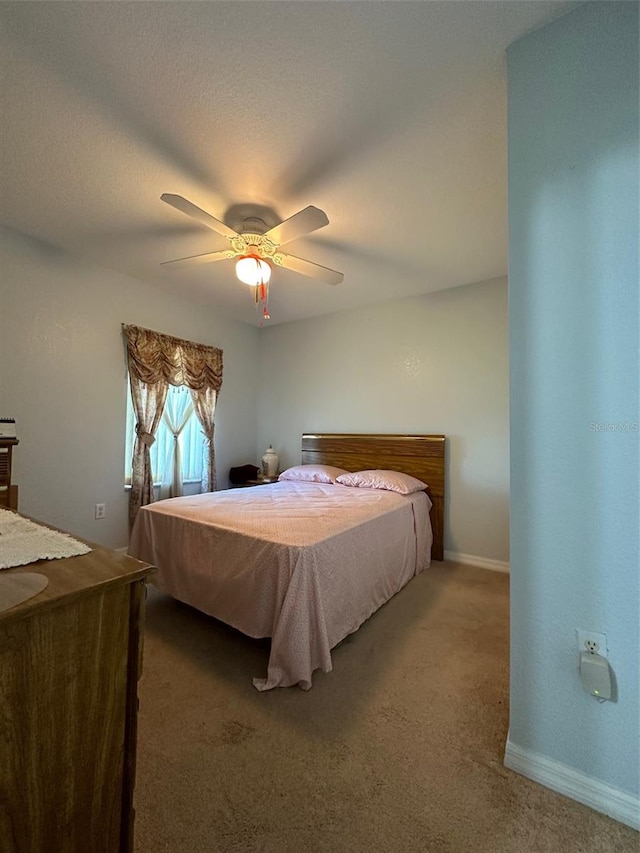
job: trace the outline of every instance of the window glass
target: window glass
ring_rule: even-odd
[[[203,459],[203,433],[196,415],[192,413],[180,436],[182,455],[182,474],[183,482],[201,482]],[[150,453],[154,484],[160,484],[165,477],[164,466],[171,457],[170,450],[175,439],[162,418],[156,433],[156,440],[150,449]],[[127,396],[125,463],[125,484],[131,485],[131,469],[133,450],[135,439],[135,419],[130,389],[128,385]],[[170,403],[170,395],[184,394],[189,395],[189,390],[184,386],[170,386],[167,397],[167,403]]]

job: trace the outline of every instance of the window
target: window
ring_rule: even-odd
[[[182,482],[200,482],[202,477],[203,461],[203,436],[202,427],[193,411],[180,435],[182,463]],[[150,454],[154,485],[159,485],[170,476],[169,472],[173,456],[173,435],[162,417],[156,433],[156,440],[150,449]],[[128,385],[127,400],[126,425],[125,483],[130,486],[133,449],[135,441],[135,419],[130,389]],[[184,386],[170,386],[167,395],[165,410],[180,412],[190,398],[190,391]]]

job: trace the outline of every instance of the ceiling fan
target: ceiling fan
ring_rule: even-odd
[[[162,266],[190,266],[237,258],[236,272],[241,281],[254,285],[267,284],[271,273],[271,264],[335,285],[343,282],[344,274],[323,266],[281,251],[281,246],[327,225],[330,221],[323,211],[313,206],[309,206],[269,229],[263,220],[257,217],[246,218],[238,232],[181,196],[165,193],[160,197],[164,202],[228,239],[230,245],[227,249],[164,262]]]

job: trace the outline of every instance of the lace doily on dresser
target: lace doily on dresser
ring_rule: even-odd
[[[90,547],[66,534],[48,528],[22,517],[11,511],[0,509],[0,569],[4,569],[27,564],[43,559],[57,559],[81,555],[91,551]]]

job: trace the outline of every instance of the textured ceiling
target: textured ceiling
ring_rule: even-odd
[[[162,192],[180,194],[222,220],[233,206],[250,203],[270,206],[282,220],[311,203],[328,213],[329,226],[287,245],[287,251],[345,273],[344,283],[335,288],[278,268],[273,272],[271,292],[272,324],[479,281],[507,274],[505,48],[514,40],[577,4],[558,2],[395,2],[233,2],[4,2],[0,3],[0,222],[124,274],[217,306],[235,318],[256,325],[259,319],[247,288],[236,280],[231,260],[184,270],[161,268],[162,261],[225,248],[228,242],[160,201]]]

